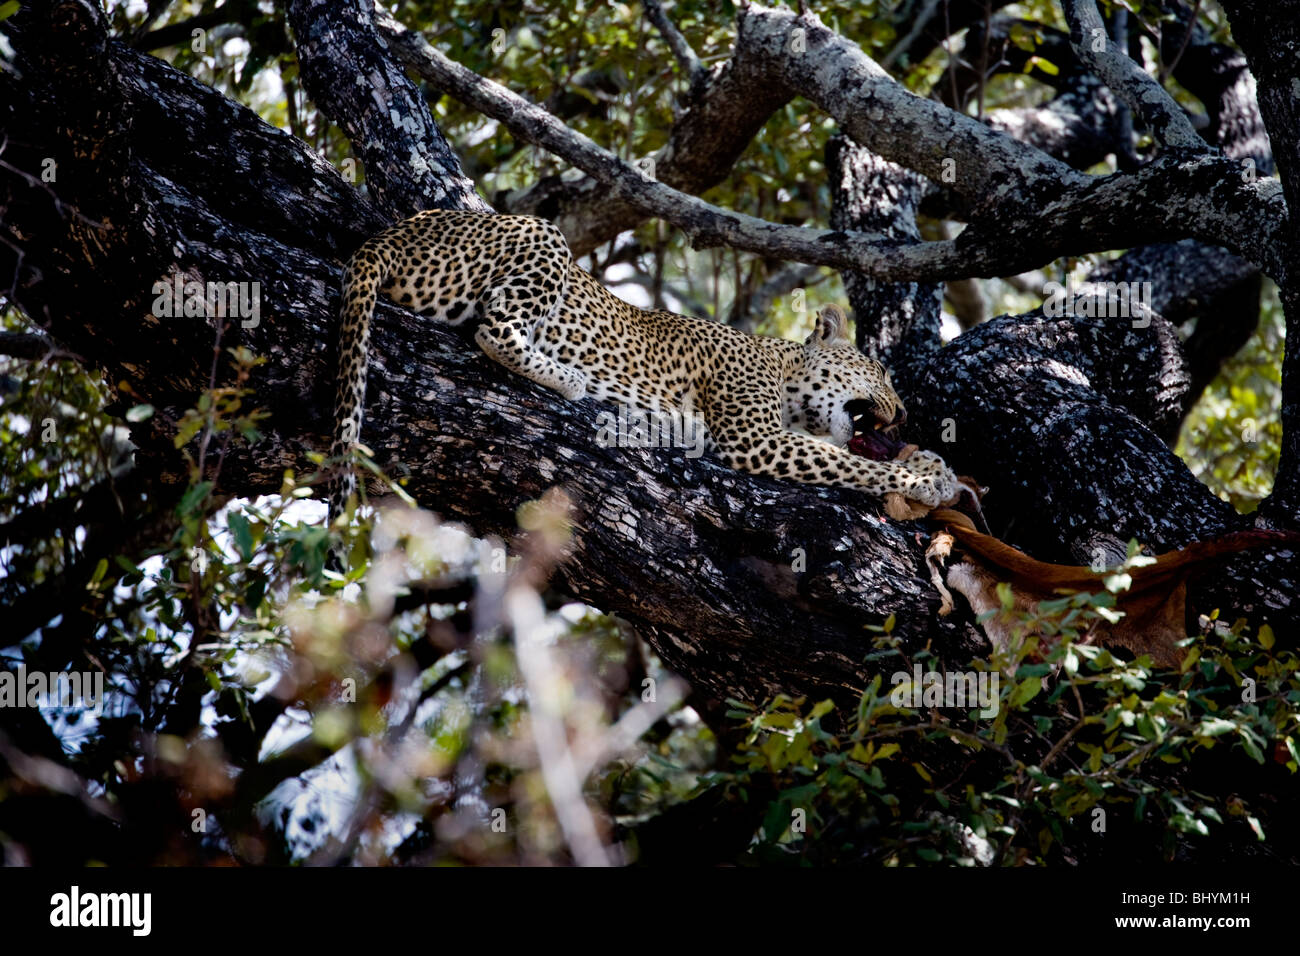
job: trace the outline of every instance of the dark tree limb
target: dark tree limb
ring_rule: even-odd
[[[1188,118],[1172,97],[1129,56],[1126,47],[1116,43],[1110,36],[1094,0],[1063,0],[1062,6],[1070,26],[1071,45],[1078,59],[1089,66],[1094,74],[1124,101],[1135,116],[1140,118],[1156,140],[1168,148],[1197,151],[1205,149],[1206,144],[1196,132]]]
[[[910,64],[917,64],[952,36],[967,28],[974,32],[978,30],[986,17],[1009,5],[1012,0],[939,0],[926,4],[921,16],[916,15],[913,8],[903,5],[898,7],[896,11],[911,19],[901,21],[898,26],[911,28],[896,47],[886,55],[884,66],[905,61]]]
[[[1224,4],[1236,39],[1245,55],[1257,86],[1257,102],[1267,127],[1272,151],[1287,202],[1293,210],[1300,201],[1300,63],[1293,54],[1300,46],[1300,2],[1289,0],[1267,3],[1244,0],[1228,0]],[[1300,350],[1291,347],[1285,353],[1282,384],[1282,407],[1283,439],[1274,491],[1259,509],[1265,519],[1285,525],[1300,523]],[[1300,216],[1291,215],[1278,244],[1284,253],[1285,270],[1273,276],[1277,279],[1289,332],[1300,327],[1300,278],[1295,265],[1300,255]]]
[[[465,520],[479,533],[509,533],[519,504],[563,484],[578,507],[577,526],[558,583],[564,592],[629,619],[666,662],[707,695],[759,700],[778,689],[852,701],[871,675],[863,626],[896,615],[896,632],[910,649],[928,645],[957,660],[981,650],[984,644],[965,609],[942,619],[923,564],[924,528],[885,521],[870,497],[755,478],[676,451],[603,448],[596,440],[603,405],[567,402],[504,371],[458,335],[384,303],[377,312],[366,440],[387,471],[410,475],[409,491],[424,505]],[[247,276],[262,282],[262,322],[252,329],[228,322],[222,341],[270,358],[251,380],[258,403],[274,412],[262,443],[231,445],[220,476],[224,493],[250,495],[279,490],[285,467],[310,475],[309,451],[326,447],[331,407],[331,348],[342,245],[375,215],[361,202],[351,207],[311,193],[327,171],[302,157],[296,179],[258,181],[266,201],[209,194],[223,187],[203,178],[219,141],[229,165],[298,161],[289,137],[256,134],[257,118],[228,119],[216,94],[182,78],[152,84],[152,106],[136,106],[130,82],[107,85],[79,119],[118,118],[119,123],[55,125],[46,117],[69,115],[86,92],[75,74],[35,69],[45,58],[90,59],[87,70],[124,78],[140,56],[113,41],[94,40],[98,26],[81,3],[55,4],[51,18],[24,22],[15,43],[26,86],[4,78],[7,127],[32,148],[18,156],[29,170],[48,154],[116,164],[112,190],[79,190],[76,175],[56,187],[88,217],[113,223],[95,247],[85,246],[81,226],[50,215],[50,197],[16,177],[0,180],[6,238],[24,252],[17,302],[28,315],[43,317],[52,336],[112,371],[111,380],[160,411],[134,429],[143,468],[163,481],[184,479],[165,425],[207,384],[218,320],[156,318],[151,311],[153,279],[180,269],[199,278]],[[991,322],[914,374],[913,437],[940,450],[995,488],[996,517],[1038,529],[1027,537],[1044,557],[1062,552],[1061,539],[1039,540],[1057,527],[1071,553],[1097,533],[1134,533],[1156,547],[1172,547],[1241,524],[1172,457],[1152,429],[1172,413],[1180,368],[1164,346],[1168,328],[1154,324],[1141,335],[1114,323],[1065,320]],[[215,144],[156,158],[133,125],[145,113],[152,135],[187,135]],[[1260,604],[1260,575],[1245,572],[1217,585],[1224,608]],[[1268,611],[1279,635],[1294,633],[1295,608],[1285,602]],[[954,444],[933,433],[950,415],[958,420]],[[40,281],[66,263],[67,282]],[[1272,581],[1286,578],[1256,555]],[[1192,606],[1205,610],[1203,591],[1192,591]]]
[[[437,126],[423,97],[387,52],[373,30],[374,5],[372,0],[293,0],[287,5],[289,22],[294,32],[305,87],[322,110],[342,123],[364,166],[371,196],[393,220],[405,218],[425,208],[457,208],[487,211],[491,209],[478,195],[471,181],[462,173],[459,162]]]
[[[1080,76],[1072,86],[1064,89],[1044,106],[1036,108],[1011,108],[992,111],[987,118],[989,125],[1068,163],[1072,168],[1086,169],[1105,159],[1106,155],[1122,148],[1122,128],[1119,104],[1109,90],[1093,78]]]
[[[1254,80],[1242,51],[1229,46],[1212,42],[1204,29],[1192,20],[1192,7],[1183,0],[1161,0],[1161,9],[1174,15],[1174,19],[1162,22],[1162,28],[1155,37],[1163,60],[1171,64],[1173,77],[1206,106],[1209,123],[1203,135],[1207,142],[1218,147],[1232,159],[1253,159],[1261,175],[1271,175],[1274,169],[1268,135],[1256,100]]]
[[[831,227],[836,229],[873,233],[901,243],[920,242],[916,217],[927,183],[920,175],[883,159],[842,136],[836,136],[827,145],[827,168],[832,194]],[[846,292],[855,314],[857,348],[885,362],[897,346],[929,351],[939,347],[940,309],[942,286],[934,283],[878,283],[873,277],[846,270],[842,273]]]

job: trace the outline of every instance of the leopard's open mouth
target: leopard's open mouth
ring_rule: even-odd
[[[897,426],[880,418],[873,403],[863,399],[856,399],[845,403],[845,411],[852,417],[854,433],[847,446],[852,453],[871,459],[881,461],[892,461],[906,445],[897,436]]]

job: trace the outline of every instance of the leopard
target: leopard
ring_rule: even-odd
[[[898,432],[907,415],[885,366],[853,346],[845,312],[833,303],[817,311],[814,329],[803,342],[745,332],[719,321],[636,307],[609,291],[579,265],[559,227],[534,216],[434,209],[421,212],[364,241],[348,262],[342,282],[338,372],[331,460],[343,463],[359,443],[367,378],[370,327],[378,294],[434,322],[465,329],[489,359],[573,402],[589,398],[634,409],[694,415],[704,423],[705,447],[737,471],[807,484],[859,490],[876,498],[895,492],[931,508],[955,498],[959,482],[940,456],[908,445],[911,455],[900,461]],[[344,514],[357,489],[354,470],[340,463],[329,484],[330,517]]]

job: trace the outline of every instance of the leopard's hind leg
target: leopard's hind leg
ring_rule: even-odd
[[[536,347],[540,325],[556,316],[568,287],[571,255],[557,229],[560,244],[538,243],[526,270],[494,278],[481,301],[482,318],[474,339],[488,356],[511,370],[572,400],[580,399],[587,394],[587,375],[580,370],[564,364]]]

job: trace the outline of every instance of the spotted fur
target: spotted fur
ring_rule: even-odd
[[[351,260],[344,278],[334,458],[345,456],[359,439],[366,382],[369,326],[378,292],[412,310],[449,325],[476,324],[475,340],[487,355],[508,368],[573,400],[588,397],[654,411],[693,410],[704,418],[712,447],[726,464],[739,470],[812,484],[861,489],[878,497],[894,491],[932,507],[953,497],[957,480],[937,455],[918,451],[904,462],[871,460],[844,450],[854,431],[853,414],[870,414],[884,426],[899,424],[906,414],[882,364],[861,354],[849,341],[845,313],[831,305],[819,312],[817,327],[804,344],[771,337],[752,336],[716,322],[636,308],[606,290],[576,264],[561,232],[545,219],[436,210],[418,214],[364,243]],[[340,514],[357,487],[354,473],[344,466],[330,489],[331,516]]]

